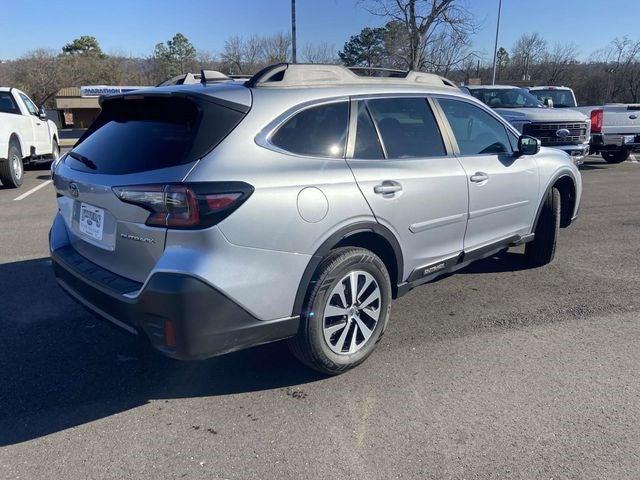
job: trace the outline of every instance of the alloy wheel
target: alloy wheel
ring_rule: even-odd
[[[332,289],[325,306],[323,321],[323,332],[326,343],[333,352],[342,355],[353,354],[362,348],[371,338],[379,319],[381,304],[381,291],[377,281],[370,273],[362,270],[348,272]]]

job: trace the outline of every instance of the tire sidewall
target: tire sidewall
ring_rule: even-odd
[[[621,163],[625,161],[629,158],[631,152],[628,150],[623,150],[616,152],[602,152],[602,157],[607,163],[614,164]]]
[[[389,275],[383,262],[375,255],[364,250],[354,250],[354,252],[342,260],[339,265],[327,272],[324,272],[318,280],[318,286],[309,299],[308,310],[306,310],[309,345],[315,355],[326,359],[337,367],[352,367],[364,361],[372,352],[384,332],[388,320],[391,302],[391,284]],[[381,292],[380,314],[372,335],[364,346],[354,353],[341,355],[332,351],[325,341],[323,329],[324,317],[324,310],[329,296],[336,284],[350,271],[361,270],[372,275],[378,284]]]

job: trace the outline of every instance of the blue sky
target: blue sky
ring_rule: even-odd
[[[246,36],[286,31],[290,28],[290,0],[106,0],[98,1],[57,0],[51,3],[40,0],[4,0],[11,5],[0,18],[0,59],[13,59],[35,48],[44,47],[58,50],[65,43],[81,35],[94,35],[106,51],[138,56],[150,55],[156,43],[170,39],[176,31],[185,34],[197,48],[215,53],[222,50],[226,37],[236,34]],[[627,35],[633,38],[640,38],[640,0],[504,0],[499,44],[509,48],[523,32],[538,32],[551,43],[575,41],[580,47],[581,56],[585,57],[609,43],[614,37]],[[365,26],[382,24],[382,20],[369,14],[353,0],[297,0],[298,43],[326,41],[340,49],[346,40]],[[474,49],[491,57],[498,0],[465,0],[481,27],[474,39]]]

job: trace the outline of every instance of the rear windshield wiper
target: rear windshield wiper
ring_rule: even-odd
[[[93,161],[86,157],[76,152],[72,151],[68,153],[69,156],[79,161],[85,165],[87,167],[93,170],[96,170],[97,168],[96,164]]]

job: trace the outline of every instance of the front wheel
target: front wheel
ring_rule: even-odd
[[[534,239],[525,245],[525,259],[531,264],[537,266],[542,266],[551,262],[554,259],[560,223],[561,213],[561,196],[558,188],[552,188],[545,196],[534,234]]]
[[[360,364],[371,354],[385,329],[389,316],[391,300],[391,281],[387,270],[381,259],[370,251],[362,248],[346,247],[333,250],[320,263],[314,281],[310,285],[302,315],[299,333],[289,341],[291,351],[301,362],[322,373],[333,375],[341,373]]]
[[[620,151],[610,152],[603,151],[601,154],[602,158],[608,163],[613,164],[621,163],[625,161],[629,158],[630,154],[630,150],[618,150]]]
[[[16,188],[21,186],[23,182],[23,178],[24,170],[22,156],[20,148],[15,142],[10,144],[8,154],[8,159],[0,161],[0,180],[4,186],[11,188]]]

